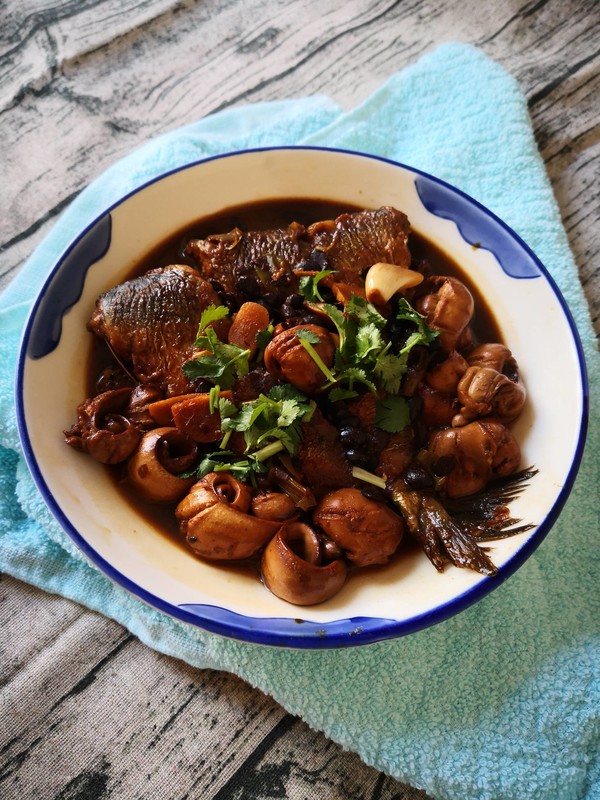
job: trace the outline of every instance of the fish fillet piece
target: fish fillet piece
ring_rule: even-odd
[[[307,233],[311,240],[314,248],[325,253],[329,268],[338,271],[343,280],[352,284],[358,283],[363,273],[375,263],[384,261],[408,268],[410,264],[410,254],[407,243],[410,227],[408,219],[404,213],[392,207],[383,207],[373,211],[365,211],[343,214],[332,221],[319,222],[308,227]]]
[[[219,282],[227,292],[235,293],[240,279],[250,277],[258,280],[265,292],[275,293],[283,298],[297,289],[298,279],[295,270],[316,269],[328,269],[336,271],[338,280],[354,285],[361,285],[363,273],[375,262],[386,261],[408,267],[411,261],[407,243],[410,226],[406,215],[391,207],[383,207],[374,211],[362,211],[343,214],[335,219],[318,222],[308,227],[294,223],[283,229],[244,232],[239,229],[201,239],[190,240],[185,253],[195,259],[203,276]]]
[[[169,396],[185,393],[192,386],[181,370],[182,364],[191,357],[202,311],[210,304],[220,305],[220,300],[212,286],[193,269],[183,265],[173,265],[148,272],[114,287],[99,297],[88,325],[90,330],[105,340],[122,363],[142,382],[157,386]]]

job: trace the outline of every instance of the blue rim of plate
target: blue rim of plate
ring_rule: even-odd
[[[557,520],[572,489],[582,458],[588,426],[589,394],[585,357],[577,329],[568,306],[551,275],[529,246],[502,220],[476,200],[450,184],[423,171],[388,158],[346,149],[315,146],[283,146],[255,148],[229,152],[200,159],[162,173],[129,192],[98,215],[65,249],[39,290],[24,328],[18,356],[15,394],[18,431],[27,465],[46,504],[65,532],[89,560],[114,582],[150,606],[176,619],[212,633],[250,643],[301,649],[332,649],[366,644],[407,635],[444,621],[471,606],[504,582],[524,563],[541,543]],[[450,199],[487,222],[533,263],[540,276],[529,275],[513,276],[522,278],[543,277],[555,295],[569,327],[577,355],[581,382],[582,406],[578,438],[572,462],[562,487],[551,509],[532,535],[510,559],[500,567],[496,576],[483,578],[477,585],[429,611],[404,620],[369,617],[356,617],[320,623],[296,618],[249,617],[218,606],[203,604],[173,604],[145,589],[114,567],[91,546],[65,515],[46,484],[31,445],[26,424],[23,396],[24,371],[31,331],[46,290],[68,256],[87,234],[113,210],[146,188],[170,176],[208,162],[254,153],[273,151],[319,151],[369,159],[400,168],[412,174],[431,190],[430,204],[426,206],[417,187],[421,201],[432,214],[457,222],[456,215],[444,205]],[[463,233],[457,223],[460,235],[468,242],[470,233]]]

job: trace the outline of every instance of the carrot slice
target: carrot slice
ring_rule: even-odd
[[[244,349],[250,350],[252,356],[257,349],[256,340],[257,334],[268,327],[270,319],[269,313],[267,309],[259,303],[251,302],[247,302],[242,304],[233,321],[228,334],[228,342]]]
[[[172,414],[175,425],[180,431],[199,443],[206,443],[218,441],[221,437],[221,419],[218,410],[211,413],[210,408],[210,395],[204,392],[182,398],[172,405]]]
[[[174,422],[173,418],[172,409],[174,404],[197,395],[193,394],[178,395],[157,401],[149,404],[148,409],[149,414],[162,426],[173,426]]]
[[[352,295],[356,296],[365,297],[365,291],[364,286],[353,285],[337,282],[332,284],[331,288],[337,301],[345,305],[346,305]]]

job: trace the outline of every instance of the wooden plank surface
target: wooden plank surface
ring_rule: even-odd
[[[68,202],[97,174],[151,136],[219,109],[248,102],[324,92],[349,109],[389,76],[443,41],[458,40],[475,43],[514,74],[528,97],[535,131],[558,200],[594,318],[598,327],[598,233],[590,223],[598,208],[597,172],[599,143],[597,99],[600,88],[597,38],[599,7],[595,0],[527,3],[457,3],[355,2],[304,0],[295,3],[219,0],[197,4],[153,0],[143,3],[108,1],[63,4],[31,10],[11,0],[7,14],[10,24],[2,27],[1,74],[3,147],[12,157],[3,164],[4,181],[20,190],[1,200],[10,213],[0,217],[0,276],[7,281]],[[298,19],[318,20],[318,24],[300,25]]]
[[[3,798],[153,798],[238,798],[287,797],[401,800],[425,797],[376,772],[283,710],[278,704],[231,675],[208,670],[200,671],[149,650],[117,624],[58,597],[47,596],[4,575],[0,585],[3,628],[0,662],[3,666],[2,684],[3,712],[0,718],[0,793]],[[34,623],[24,636],[24,620]]]
[[[181,0],[5,0],[0,9],[0,120],[2,139],[0,214],[0,286],[6,285],[70,201],[101,171],[153,135],[221,109],[250,102],[323,93],[350,109],[390,75],[447,40],[477,44],[516,77],[527,96],[536,138],[547,168],[596,326],[600,331],[600,226],[599,191],[600,5],[594,0],[509,0],[505,3],[444,0],[329,0]],[[336,798],[416,800],[426,795],[374,771],[234,676],[197,670],[147,649],[120,626],[59,597],[49,596],[3,575],[0,585],[0,753],[0,795],[4,798],[221,798]]]

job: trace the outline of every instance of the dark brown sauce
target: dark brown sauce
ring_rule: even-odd
[[[293,198],[267,200],[228,209],[206,217],[178,231],[139,258],[127,278],[132,278],[148,270],[177,263],[196,266],[195,262],[184,254],[185,247],[191,239],[227,232],[237,227],[243,230],[266,230],[276,228],[285,228],[293,221],[306,226],[317,221],[333,219],[343,213],[361,211],[361,207],[329,201]],[[480,341],[502,341],[500,331],[489,305],[460,265],[439,247],[416,231],[412,231],[409,244],[413,258],[426,260],[435,274],[454,276],[464,282],[473,295],[476,309],[472,324],[473,331]],[[178,529],[172,506],[158,506],[141,500],[123,477],[122,469],[108,467],[107,470],[120,494],[145,520],[150,526],[189,553],[193,555]],[[98,373],[111,361],[105,345],[94,336],[89,357],[88,381],[91,395]],[[210,562],[213,566],[246,575],[260,576],[260,558],[239,562]],[[405,536],[396,557],[416,547],[411,537]],[[360,570],[349,569],[349,577]],[[370,567],[371,573],[381,568]]]
[[[190,240],[196,238],[205,238],[210,235],[228,232],[237,227],[243,230],[265,230],[277,228],[285,228],[293,221],[306,226],[318,221],[335,218],[343,213],[362,211],[361,207],[329,201],[294,198],[267,200],[228,209],[209,216],[175,233],[139,259],[130,276],[138,275],[149,269],[179,263],[197,267],[195,262],[184,253],[185,247]],[[502,341],[499,329],[490,307],[464,269],[450,256],[430,240],[416,231],[412,231],[409,244],[413,258],[427,260],[435,274],[454,276],[466,284],[473,295],[475,303],[475,312],[472,327],[479,341]]]

